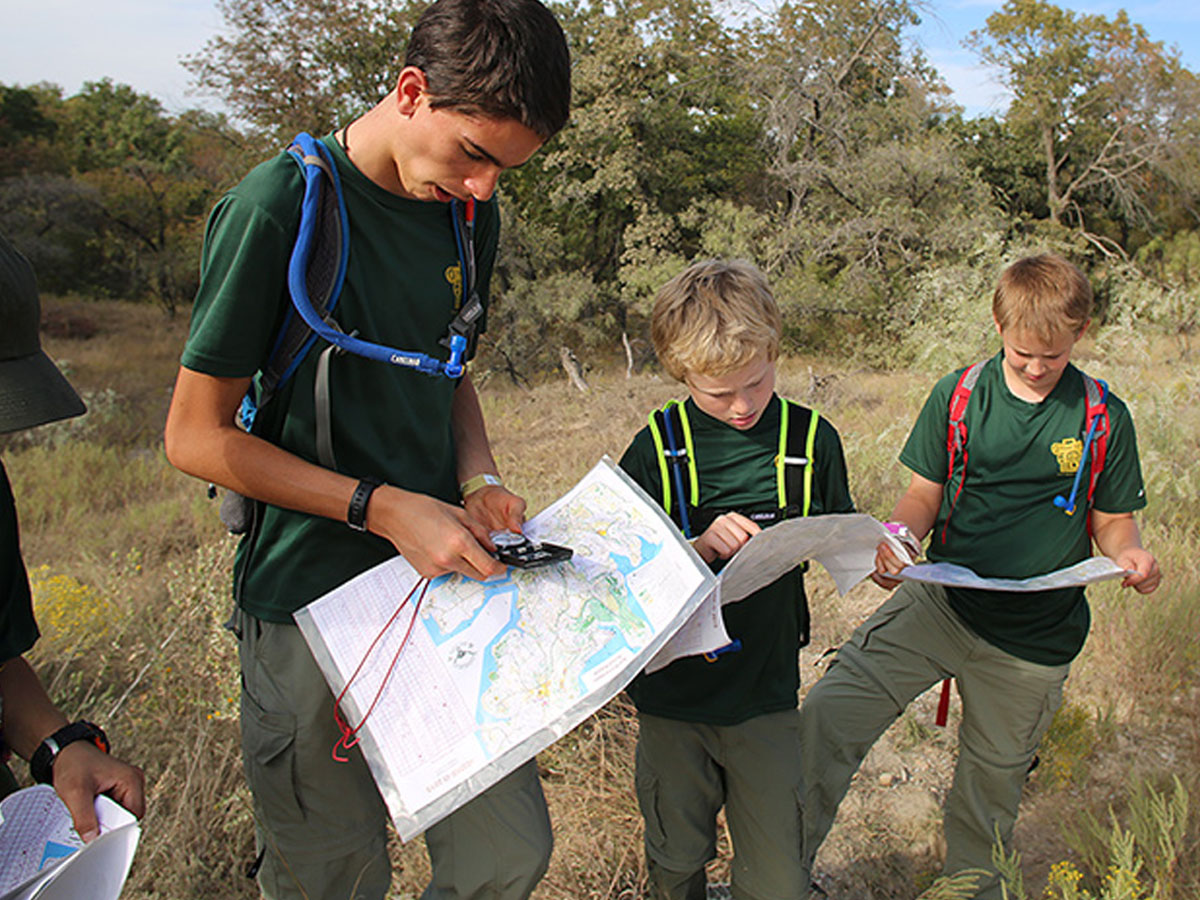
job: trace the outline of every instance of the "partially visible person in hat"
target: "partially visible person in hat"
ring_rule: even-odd
[[[144,777],[140,769],[108,755],[108,741],[100,727],[86,721],[69,722],[53,703],[23,654],[33,646],[39,634],[33,614],[30,588],[20,549],[15,502],[6,472],[0,462],[0,760],[7,758],[10,750],[29,762],[34,780],[52,785],[72,815],[74,826],[85,843],[99,834],[93,799],[105,792],[136,816],[145,814]],[[0,433],[9,433],[84,414],[86,406],[39,345],[40,306],[33,269],[27,260],[0,234]],[[18,787],[7,766],[0,761],[0,798]]]

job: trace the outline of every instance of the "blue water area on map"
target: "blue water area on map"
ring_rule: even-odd
[[[427,614],[421,616],[421,620],[434,644],[438,646],[451,639],[470,628],[495,596],[507,593],[516,595],[516,586],[510,576],[506,575],[503,579],[481,583],[485,589],[483,600],[471,614],[449,632],[442,632],[436,618]],[[436,587],[442,582],[453,576],[444,576],[431,582],[431,587]]]
[[[479,697],[486,692],[498,671],[498,665],[494,655],[494,647],[506,634],[515,629],[520,629],[520,611],[517,603],[518,587],[509,574],[501,579],[482,583],[484,590],[483,598],[471,615],[448,632],[443,632],[435,618],[429,615],[422,616],[422,622],[435,646],[439,646],[461,634],[472,626],[483,612],[499,600],[505,601],[508,611],[508,620],[497,630],[492,639],[482,650]],[[477,704],[477,720],[479,724],[503,721],[485,713],[482,704]],[[436,586],[440,580],[435,580],[432,584]]]
[[[481,698],[487,691],[498,672],[498,666],[494,654],[494,646],[511,630],[520,630],[521,613],[517,602],[518,588],[507,578],[503,584],[506,590],[488,590],[485,595],[485,604],[501,593],[510,594],[509,605],[509,619],[497,632],[494,638],[484,649],[479,694]],[[477,703],[477,724],[483,724],[502,720],[485,713],[483,703]]]
[[[470,628],[486,608],[504,596],[508,605],[508,621],[496,631],[491,641],[483,648],[479,688],[479,698],[485,694],[498,674],[499,667],[494,652],[495,647],[511,630],[520,629],[521,614],[518,599],[519,589],[509,573],[503,579],[483,583],[484,595],[478,607],[465,619],[449,632],[442,632],[436,620],[430,616],[422,616],[422,621],[434,644],[439,646]],[[639,559],[635,561],[619,553],[609,553],[610,559],[623,576],[624,602],[632,613],[645,624],[650,620],[629,588],[626,578],[634,571],[654,558],[662,550],[662,544],[649,541],[639,535]],[[581,676],[623,651],[636,652],[619,628],[611,628],[606,643],[587,659],[582,668]],[[483,703],[476,705],[477,725],[505,721],[485,712]],[[432,585],[437,586],[451,575],[433,580]],[[579,684],[580,691],[586,691],[587,687],[581,678]]]
[[[640,549],[640,558],[636,563],[628,557],[617,553],[610,553],[609,556],[620,572],[627,578],[633,571],[652,560],[662,549],[663,544],[651,542],[639,535]],[[625,601],[631,610],[644,622],[649,622],[649,618],[638,602],[625,580]]]
[[[38,867],[39,871],[44,868],[50,862],[70,856],[77,852],[78,848],[47,840],[45,845],[43,855]]]
[[[587,691],[588,687],[582,676],[609,659],[619,651],[626,650],[634,652],[632,648],[621,631],[614,629],[609,632],[610,636],[608,641],[594,654],[586,660],[581,672],[581,676],[578,680],[578,688],[581,693]]]
[[[662,543],[653,543],[639,535],[640,549],[640,559],[636,564],[626,556],[616,553],[609,553],[610,557],[622,573],[628,575],[637,568],[653,559],[662,549]]]

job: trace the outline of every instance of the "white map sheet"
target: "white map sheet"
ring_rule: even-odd
[[[119,896],[138,844],[140,829],[135,817],[106,796],[97,796],[95,806],[101,833],[86,846],[75,832],[69,811],[50,785],[37,785],[12,793],[0,801],[0,900],[69,900],[86,897],[90,900],[116,900]]]
[[[502,579],[481,583],[455,576],[435,579],[425,596],[403,652],[395,656],[410,622],[412,600],[389,629],[384,626],[418,579],[406,561],[398,557],[363,574],[298,611],[294,616],[336,696],[341,693],[349,676],[366,659],[341,705],[349,722],[358,724],[387,676],[386,687],[359,734],[366,758],[402,840],[409,840],[559,738],[618,693],[714,590],[715,577],[658,506],[608,459],[604,459],[568,493],[525,525],[528,536],[574,548],[572,561],[532,571],[511,570]],[[384,633],[368,656],[370,643]]]
[[[1122,577],[1129,573],[1107,557],[1100,556],[1090,558],[1072,566],[1039,576],[1022,579],[983,578],[968,568],[948,563],[929,563],[905,567],[899,574],[900,578],[957,587],[1014,592],[1033,592],[1075,586],[1081,586]]]
[[[831,574],[841,595],[873,572],[876,547],[882,541],[889,541],[898,553],[904,553],[895,537],[878,521],[866,514],[835,514],[817,517],[790,519],[770,527],[751,538],[735,555],[720,573],[717,590],[671,639],[647,666],[647,671],[654,671],[683,656],[710,652],[729,643],[719,611],[721,605],[742,600],[807,560],[816,560]]]

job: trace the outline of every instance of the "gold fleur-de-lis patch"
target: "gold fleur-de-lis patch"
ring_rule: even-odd
[[[463,282],[461,266],[458,264],[445,268],[444,275],[447,282],[452,286],[456,300],[462,296],[462,286]]]
[[[1074,436],[1052,444],[1051,449],[1058,462],[1060,474],[1073,474],[1078,470],[1081,462],[1083,445],[1081,441]]]

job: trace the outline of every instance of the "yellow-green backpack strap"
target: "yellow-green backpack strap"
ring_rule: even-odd
[[[787,451],[789,427],[789,411],[790,403],[785,398],[780,398],[781,405],[777,455],[776,460],[777,493],[778,505],[781,509],[787,506],[786,468],[787,464]]]
[[[662,430],[658,420],[666,414],[661,410],[655,409],[650,412],[648,416],[649,429],[654,443],[659,469],[662,492],[662,505],[666,513],[670,515],[672,511],[672,495],[671,482]]]
[[[781,509],[789,505],[787,467],[803,466],[802,493],[799,509],[802,516],[809,515],[811,507],[813,464],[816,434],[820,415],[814,410],[808,410],[808,417],[803,446],[803,457],[795,456],[797,441],[791,439],[793,427],[804,427],[795,421],[796,416],[793,407],[797,412],[803,408],[781,397],[781,411],[778,452],[776,457],[778,502]],[[789,448],[793,455],[789,455]]]
[[[805,445],[806,463],[804,477],[804,494],[801,515],[806,517],[810,514],[812,491],[812,482],[814,467],[814,454],[816,434],[820,416],[815,410],[810,410],[809,423]]]
[[[696,507],[700,506],[698,479],[698,472],[696,463],[692,432],[685,404],[677,401],[672,401],[678,412],[686,450],[686,459],[688,468],[689,484],[689,495],[688,502],[690,506]]]
[[[649,425],[657,456],[662,487],[662,505],[667,515],[672,515],[675,501],[682,506],[699,506],[698,474],[695,462],[693,440],[685,405],[677,400],[670,400],[660,409],[652,411],[648,417]],[[674,498],[674,484],[671,459],[670,442],[665,436],[665,431],[669,427],[678,447],[682,436],[682,446],[679,451],[687,465],[688,481],[687,487],[688,497]],[[670,419],[673,414],[678,424],[677,430]]]

